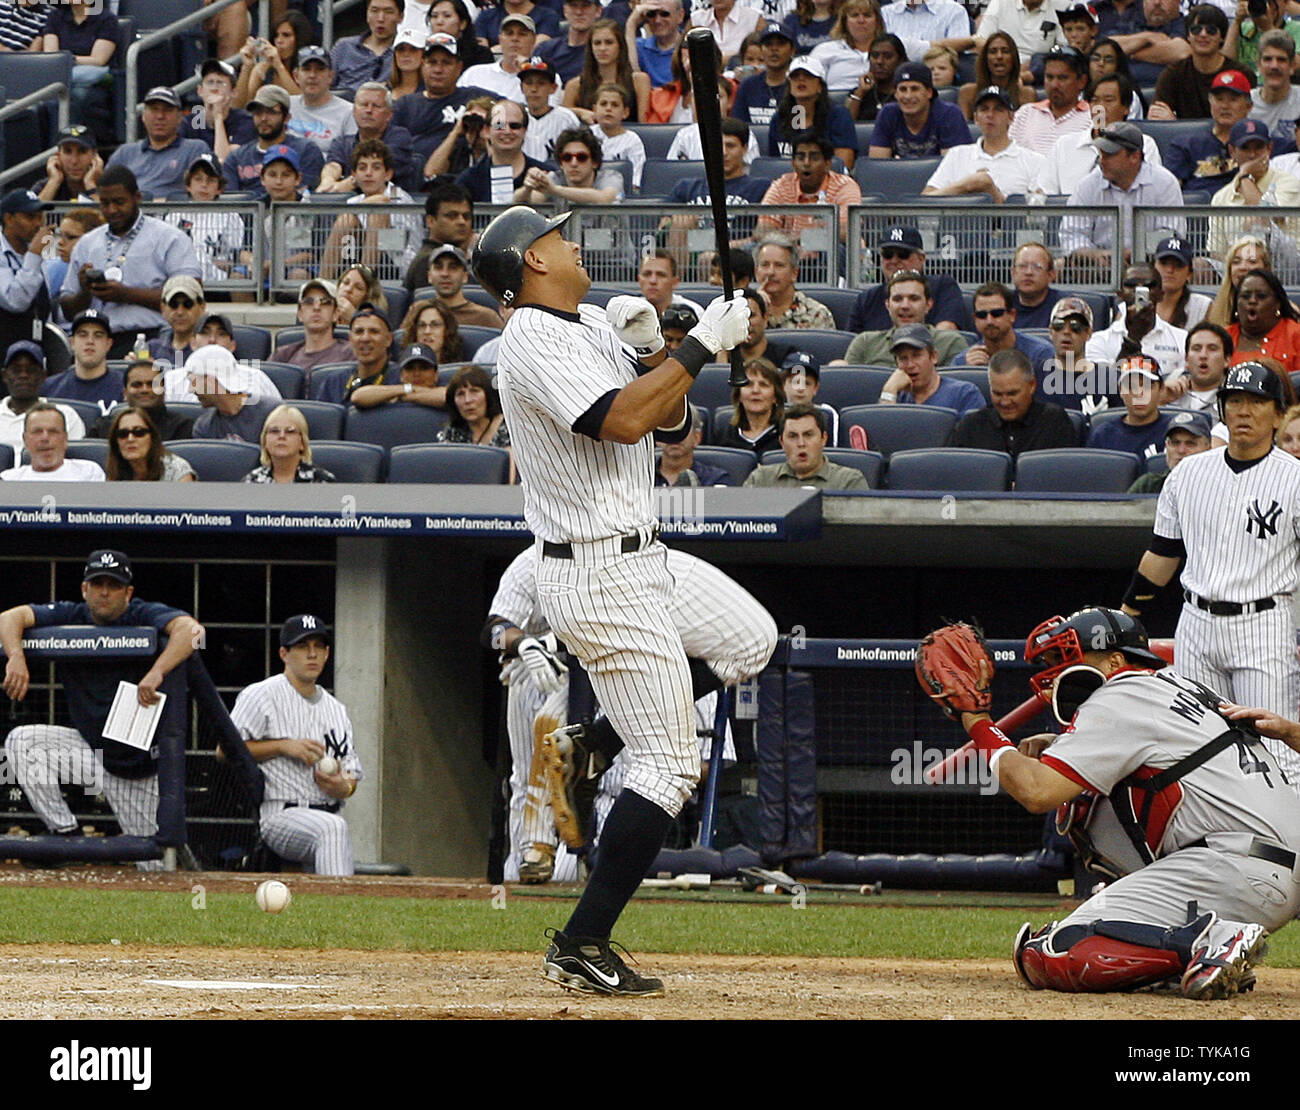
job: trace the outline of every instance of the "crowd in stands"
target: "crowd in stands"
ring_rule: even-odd
[[[1154,481],[1186,446],[1221,439],[1213,394],[1227,364],[1261,358],[1300,373],[1300,312],[1285,284],[1300,272],[1299,216],[1240,213],[1192,225],[1177,209],[1196,203],[1237,210],[1300,207],[1300,1],[997,1],[969,8],[953,0],[610,0],[501,0],[500,4],[367,0],[363,26],[328,43],[303,11],[275,4],[271,39],[256,38],[240,6],[208,21],[211,55],[196,68],[193,94],[158,84],[141,97],[138,140],[115,145],[110,74],[120,42],[114,5],[0,3],[0,52],[65,50],[72,55],[72,117],[38,175],[3,194],[0,348],[5,357],[0,432],[19,469],[84,461],[27,444],[23,423],[60,424],[67,442],[106,436],[110,480],[193,480],[195,469],[163,445],[190,436],[240,439],[261,449],[251,482],[325,481],[294,400],[369,409],[397,405],[436,414],[441,439],[509,448],[490,374],[496,337],[509,315],[472,281],[475,208],[525,202],[554,209],[657,201],[708,208],[709,183],[697,168],[649,177],[646,169],[702,157],[684,34],[692,25],[711,31],[722,73],[724,188],[737,213],[728,257],[698,247],[707,216],[668,214],[610,282],[655,304],[670,350],[696,321],[724,263],[754,309],[742,355],[748,384],[732,392],[729,416],[701,402],[697,443],[752,451],[757,485],[801,481],[831,465],[821,448],[873,449],[871,428],[840,419],[854,405],[913,405],[954,410],[939,444],[1020,453],[1056,446],[1129,451]],[[1063,215],[1051,236],[1027,236],[959,284],[914,224],[901,221],[850,241],[853,210],[907,198],[868,176],[874,163],[920,160],[934,167],[911,197],[997,205],[1045,202]],[[254,356],[220,304],[278,296],[296,300],[298,329]],[[1147,257],[1132,257],[1122,220],[1069,208],[1132,209],[1162,209],[1161,239]],[[817,241],[820,217],[789,211],[803,205],[835,206],[840,244]],[[854,251],[876,280],[843,297]],[[272,213],[272,205],[300,205],[332,198],[348,211]],[[689,442],[664,453],[666,473],[689,474]],[[300,380],[251,370],[249,358],[298,371]],[[673,131],[649,156],[645,140],[657,124]],[[851,476],[824,471],[831,488],[857,488]],[[822,380],[836,381],[833,403],[816,399]],[[250,221],[260,224],[265,251],[253,250]],[[618,250],[593,248],[613,267]]]

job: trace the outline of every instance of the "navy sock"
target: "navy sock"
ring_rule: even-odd
[[[618,797],[604,824],[597,861],[578,904],[563,931],[569,937],[607,939],[627,903],[646,876],[665,840],[674,820],[664,809],[631,791],[625,789]]]

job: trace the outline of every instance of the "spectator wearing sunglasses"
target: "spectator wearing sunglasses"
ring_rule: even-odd
[[[1001,351],[1018,350],[1028,358],[1036,376],[1042,377],[1046,363],[1054,357],[1054,347],[1045,340],[1015,330],[1017,316],[1011,289],[997,282],[990,282],[978,287],[973,296],[973,315],[980,342],[971,345],[956,355],[950,364],[954,366],[989,366],[993,357]]]
[[[1087,416],[1118,407],[1122,404],[1117,392],[1102,392],[1113,387],[1110,380],[1099,380],[1093,363],[1086,356],[1087,343],[1092,338],[1094,317],[1090,305],[1080,297],[1067,297],[1060,298],[1053,308],[1050,320],[1050,333],[1055,356],[1040,384],[1039,395],[1069,410],[1079,411]]]
[[[926,275],[933,304],[925,319],[926,323],[939,328],[970,330],[972,325],[960,287],[951,275],[926,273],[926,255],[921,234],[915,227],[897,225],[886,228],[878,242],[880,284],[863,290],[851,311],[847,330],[856,332],[885,330],[893,326],[887,307],[888,283],[892,276],[901,271],[910,271]]]
[[[487,154],[457,178],[457,183],[466,189],[475,203],[496,204],[511,204],[528,203],[532,191],[525,183],[529,169],[544,169],[544,164],[524,154],[522,148],[527,126],[528,115],[524,105],[508,100],[499,100],[492,106],[488,121]]]
[[[148,342],[148,351],[154,359],[167,362],[172,367],[183,366],[191,354],[207,342],[198,334],[198,328],[206,313],[206,302],[202,284],[195,278],[177,274],[167,280],[162,291],[161,312],[168,325],[157,338]]]
[[[581,127],[563,131],[555,141],[555,157],[560,166],[559,171],[548,171],[542,167],[529,169],[525,175],[525,185],[528,195],[524,203],[537,205],[550,203],[558,212],[566,211],[575,205],[590,204],[607,205],[616,203],[624,198],[624,178],[618,170],[602,168],[602,145],[589,128]]]
[[[1147,113],[1150,120],[1193,119],[1207,119],[1211,118],[1210,90],[1214,77],[1224,70],[1242,68],[1236,61],[1226,56],[1222,49],[1230,24],[1225,13],[1213,4],[1202,4],[1192,8],[1187,18],[1187,40],[1190,46],[1189,56],[1166,67],[1160,75],[1155,88],[1155,101]]]

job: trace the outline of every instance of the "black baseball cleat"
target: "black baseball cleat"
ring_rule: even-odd
[[[557,832],[566,845],[575,850],[586,846],[599,779],[610,763],[602,753],[588,747],[585,725],[575,724],[562,727],[543,737],[541,749],[548,795]]]
[[[628,967],[613,949],[613,942],[607,939],[585,938],[570,938],[558,930],[548,929],[545,933],[551,941],[543,961],[543,977],[568,990],[583,993],[617,996],[658,997],[664,994],[663,982],[659,979],[643,977]]]

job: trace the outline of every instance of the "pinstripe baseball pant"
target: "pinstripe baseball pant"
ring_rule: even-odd
[[[1264,707],[1288,719],[1295,719],[1300,708],[1300,670],[1290,606],[1282,605],[1264,612],[1227,617],[1212,615],[1192,605],[1184,604],[1175,635],[1175,666],[1178,671],[1241,704]],[[1294,789],[1300,792],[1300,756],[1280,741],[1264,740]]]
[[[13,729],[5,739],[5,748],[16,777],[33,809],[52,832],[76,830],[76,819],[60,791],[60,783],[70,782],[85,787],[92,793],[97,779],[124,834],[147,838],[156,835],[159,791],[157,774],[152,774],[139,778],[123,778],[103,769],[100,757],[74,728],[55,725],[24,725]],[[164,865],[160,860],[138,861],[137,868],[146,871],[160,870]],[[72,774],[56,773],[75,769]]]
[[[308,865],[316,875],[352,875],[354,871],[352,846],[347,821],[341,814],[299,806],[286,809],[284,801],[265,801],[260,808],[260,833],[265,844],[281,857]]]
[[[599,702],[625,744],[628,770],[624,786],[676,817],[690,795],[700,771],[692,701],[691,675],[681,636],[670,613],[675,585],[667,566],[667,549],[657,541],[631,554],[617,554],[617,541],[573,545],[574,559],[545,558],[537,546],[537,580],[539,603],[550,627],[583,664]]]

